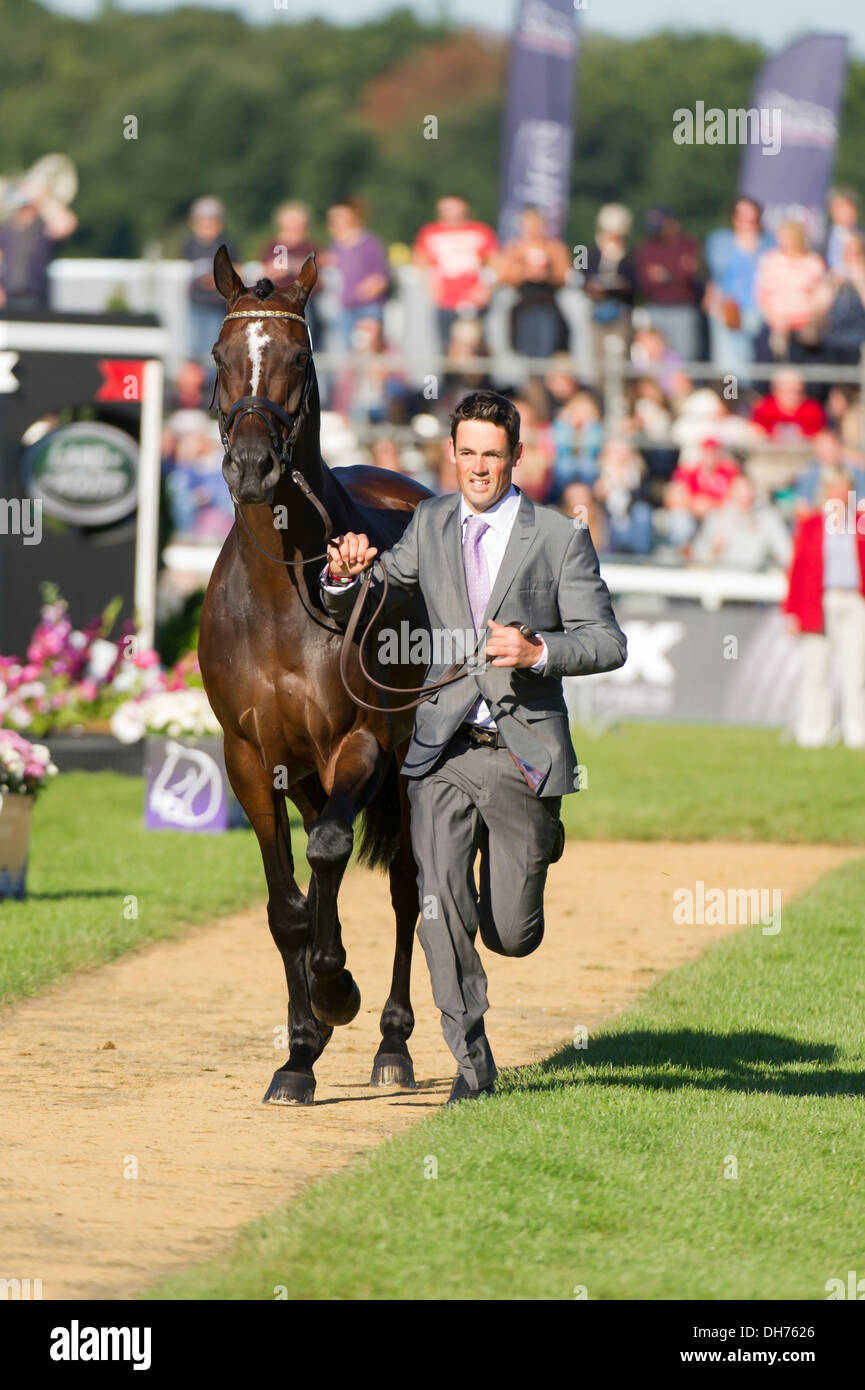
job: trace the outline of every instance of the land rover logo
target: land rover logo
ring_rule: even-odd
[[[77,422],[51,431],[27,449],[22,460],[24,483],[31,496],[41,499],[46,513],[61,520],[84,526],[104,525],[121,519],[133,512],[137,499],[138,449],[134,439],[120,429],[101,423]]]

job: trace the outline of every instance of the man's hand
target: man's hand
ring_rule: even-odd
[[[370,545],[368,537],[364,533],[358,534],[349,532],[342,536],[335,537],[328,543],[327,550],[329,567],[332,575],[341,578],[353,577],[363,572],[378,553],[377,548]]]
[[[542,650],[542,642],[540,638],[528,639],[516,627],[499,624],[492,619],[488,619],[489,634],[486,642],[485,656],[496,658],[491,661],[491,666],[529,668],[538,661]]]

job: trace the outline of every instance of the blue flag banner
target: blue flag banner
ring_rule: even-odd
[[[535,207],[545,215],[550,236],[562,235],[568,206],[578,41],[577,18],[574,0],[521,0],[511,54],[506,113],[503,127],[499,232],[503,242],[517,235],[519,214],[524,207]]]
[[[804,220],[812,246],[821,246],[825,231],[825,208],[838,137],[838,123],[847,69],[847,38],[842,35],[812,35],[799,39],[769,59],[758,74],[752,94],[752,109],[760,112],[762,137],[744,146],[740,168],[739,195],[753,198],[763,205],[765,225],[772,232],[783,219]]]

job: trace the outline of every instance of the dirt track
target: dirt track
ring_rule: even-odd
[[[340,895],[349,963],[364,996],[359,1018],[336,1035],[317,1067],[317,1104],[310,1108],[264,1107],[259,1102],[284,1050],[274,1048],[274,1032],[286,1017],[282,969],[261,910],[245,912],[76,977],[10,1010],[0,1020],[0,1088],[3,1104],[0,1169],[0,1278],[42,1278],[44,1298],[127,1298],[160,1276],[223,1250],[240,1224],[290,1199],[303,1183],[349,1162],[355,1155],[437,1109],[446,1098],[453,1070],[433,1007],[422,952],[415,957],[414,994],[417,1025],[411,1044],[420,1089],[413,1093],[374,1090],[367,1085],[390,968],[392,928],[384,879],[352,870]],[[679,886],[780,886],[785,905],[816,878],[859,852],[831,847],[709,844],[661,844],[570,843],[548,879],[546,939],[536,955],[519,961],[485,956],[490,982],[488,1029],[498,1065],[515,1065],[541,1057],[571,1038],[576,1023],[591,1029],[620,1010],[658,974],[700,953],[710,941],[735,929],[673,925],[672,893]],[[123,1176],[135,1161],[138,1178]]]

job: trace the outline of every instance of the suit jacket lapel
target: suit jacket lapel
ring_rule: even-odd
[[[461,494],[457,491],[454,503],[445,520],[442,530],[442,543],[446,559],[451,575],[457,604],[460,610],[460,625],[463,630],[474,631],[474,624],[467,589],[463,562],[461,526],[460,521],[460,504]]]
[[[513,581],[524,562],[538,534],[536,525],[534,504],[524,493],[520,492],[520,505],[510,533],[500,568],[491,592],[490,599],[483,617],[482,629],[486,630],[487,618],[495,617]]]

